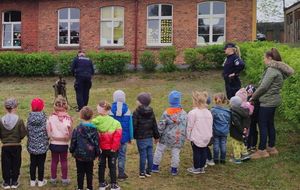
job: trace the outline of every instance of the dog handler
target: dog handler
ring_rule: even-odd
[[[76,96],[77,104],[78,106],[76,111],[80,111],[82,107],[86,106],[88,105],[89,97],[89,91],[92,85],[92,77],[94,74],[94,67],[92,61],[88,58],[86,56],[84,51],[80,50],[78,53],[77,57],[74,58],[71,68],[72,75],[75,77],[75,81],[74,86],[76,92]]]

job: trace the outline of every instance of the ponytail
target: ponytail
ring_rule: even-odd
[[[241,54],[240,47],[236,45],[234,49],[236,55],[240,58],[241,58]]]
[[[268,57],[270,57],[272,60],[277,61],[282,61],[282,59],[279,52],[276,48],[272,48],[271,50],[266,52],[265,56]]]

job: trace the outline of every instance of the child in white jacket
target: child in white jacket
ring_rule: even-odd
[[[206,104],[208,95],[206,92],[201,92],[195,91],[192,96],[193,102],[193,109],[188,113],[187,134],[187,139],[191,142],[193,153],[193,167],[187,169],[188,172],[195,174],[205,173],[205,170],[204,170],[207,157],[207,153],[206,148],[208,145],[212,136],[213,118],[211,112],[207,108]]]

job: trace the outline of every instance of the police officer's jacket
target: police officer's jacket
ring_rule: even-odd
[[[89,58],[82,56],[78,57],[76,57],[73,61],[71,68],[71,73],[72,71],[73,76],[78,77],[88,77],[90,78],[93,74],[94,76],[94,69],[92,61]]]
[[[245,65],[243,61],[242,61],[238,55],[234,54],[228,56],[227,57],[224,62],[224,66],[223,75],[224,78],[227,78],[229,74],[235,73],[235,76],[238,76],[240,72],[244,69]]]

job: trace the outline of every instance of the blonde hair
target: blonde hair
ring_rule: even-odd
[[[62,96],[60,95],[55,99],[54,104],[54,111],[58,112],[61,111],[67,111],[69,107],[68,106],[67,100]]]
[[[236,45],[235,49],[234,47],[233,49],[236,55],[241,58],[241,54],[240,47]]]
[[[218,105],[223,104],[228,104],[228,101],[224,93],[218,93],[214,94],[214,103],[216,104],[220,104]]]
[[[208,94],[205,90],[204,92],[195,91],[192,93],[193,105],[193,106],[198,107],[203,107],[207,106],[207,102]]]

